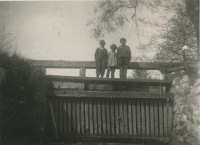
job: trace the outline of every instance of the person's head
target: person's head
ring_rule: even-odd
[[[106,44],[104,40],[100,40],[100,42],[99,43],[101,47],[104,47],[105,45]]]
[[[113,52],[115,52],[116,48],[117,50],[117,45],[113,44],[110,46],[110,47]]]
[[[126,40],[125,38],[121,38],[120,41],[120,42],[123,46],[124,44],[125,46]]]

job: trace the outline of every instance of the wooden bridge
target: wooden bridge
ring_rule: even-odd
[[[168,144],[172,129],[173,107],[172,99],[174,95],[169,92],[172,82],[168,80],[129,80],[121,79],[91,78],[85,77],[86,73],[86,69],[95,69],[95,62],[81,62],[59,61],[36,61],[31,61],[33,65],[41,69],[46,75],[46,68],[76,68],[80,69],[80,76],[78,77],[48,75],[49,81],[60,81],[69,83],[70,82],[78,83],[78,90],[70,89],[59,89],[49,90],[48,97],[52,123],[53,128],[56,138],[63,141],[94,141],[115,142],[148,143],[157,143]],[[174,67],[181,69],[187,69],[179,63],[150,63],[140,62],[142,63],[132,62],[127,69],[136,69],[159,70],[163,72],[172,72]],[[91,90],[91,86],[97,86],[100,84],[108,85],[111,89],[108,91]],[[157,92],[149,92],[149,86],[156,86],[162,88]],[[134,90],[135,87],[146,86],[145,92],[143,91]]]

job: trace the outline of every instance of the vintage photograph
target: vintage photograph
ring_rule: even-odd
[[[199,0],[83,0],[39,1],[0,1],[0,145],[132,145],[200,145],[200,60],[199,37]]]

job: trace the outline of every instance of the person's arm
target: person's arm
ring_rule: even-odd
[[[131,51],[129,45],[128,47],[129,58],[129,62],[131,60],[132,56],[131,55]]]
[[[97,61],[98,52],[98,48],[97,48],[94,55],[95,61]]]

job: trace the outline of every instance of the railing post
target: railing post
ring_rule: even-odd
[[[43,73],[41,74],[46,75],[46,68],[44,67],[36,67]]]
[[[166,80],[166,74],[165,73],[161,73],[162,75],[162,80]],[[166,93],[166,86],[165,86],[163,87],[162,88],[164,93]]]
[[[85,77],[86,75],[86,69],[83,67],[80,68],[80,72],[79,76],[81,77]],[[79,90],[82,91],[84,90],[85,84],[84,83],[80,83],[79,86]]]

